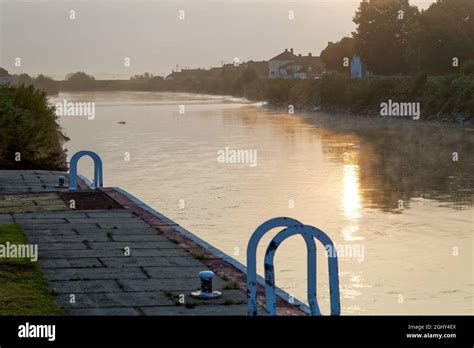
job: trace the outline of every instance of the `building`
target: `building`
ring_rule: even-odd
[[[278,78],[284,78],[280,69],[286,72],[290,66],[287,64],[296,62],[298,57],[293,53],[293,49],[289,50],[285,48],[285,51],[276,56],[269,60],[268,64],[269,68],[269,79]]]
[[[269,75],[268,73],[268,78],[272,79],[276,78],[303,79],[311,79],[322,75],[325,70],[325,66],[320,57],[314,56],[309,52],[307,56],[295,55],[292,48],[289,50],[287,49],[283,52],[269,60],[268,65]]]
[[[167,76],[166,76],[165,80],[180,80],[191,79],[195,79],[203,77],[208,73],[205,69],[200,68],[194,69],[184,68],[179,71],[175,71],[173,70],[171,74]]]
[[[314,56],[310,53],[306,56],[300,54],[296,55],[291,47],[268,61],[254,61],[252,60],[238,64],[229,63],[227,64],[222,63],[222,67],[213,67],[209,69],[191,69],[187,68],[173,70],[172,73],[166,76],[165,80],[183,80],[205,78],[237,78],[243,73],[245,69],[250,69],[255,71],[259,79],[273,79],[277,78],[298,79],[313,79],[323,75],[326,71],[325,66],[320,57]]]
[[[0,68],[0,84],[7,84],[12,82],[12,78],[11,75],[9,75],[8,71],[2,68]]]
[[[360,56],[356,55],[354,55],[351,61],[351,67],[350,65],[351,71],[351,77],[354,78],[360,78],[372,75],[370,71],[366,68],[365,64],[362,60]]]

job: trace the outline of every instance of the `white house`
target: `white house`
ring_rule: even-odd
[[[284,67],[286,64],[294,62],[297,60],[297,56],[293,53],[293,49],[289,50],[285,48],[285,51],[276,56],[269,60],[268,65],[269,63],[269,77],[270,79],[275,78],[279,78],[286,77],[281,75],[280,69]]]
[[[0,84],[6,84],[11,83],[11,75],[8,74],[8,71],[0,67]]]
[[[324,65],[320,57],[312,56],[311,52],[307,56],[295,55],[292,48],[289,50],[287,49],[283,52],[268,61],[269,70],[269,78],[273,79],[277,78],[302,79],[314,78],[321,75],[324,70]]]

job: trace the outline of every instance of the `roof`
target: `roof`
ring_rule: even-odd
[[[299,57],[287,50],[285,50],[285,51],[276,56],[269,60],[272,61],[276,60],[279,61],[288,61],[297,60],[298,58]]]
[[[7,76],[9,75],[7,70],[4,69],[0,67],[0,76]]]
[[[303,65],[308,66],[310,65],[311,66],[315,68],[318,67],[323,67],[324,65],[320,57],[316,56],[301,56],[303,57],[299,57],[299,60]]]
[[[324,67],[324,63],[322,61],[320,57],[316,56],[309,55],[305,56],[298,56],[290,51],[286,50],[275,57],[269,60],[272,61],[286,61],[290,62],[281,67],[283,68],[288,66],[295,65],[312,66],[313,68],[317,68]]]

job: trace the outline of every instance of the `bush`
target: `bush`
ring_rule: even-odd
[[[54,107],[48,104],[46,93],[31,86],[14,86],[0,85],[0,169],[31,169],[54,170],[67,170],[66,151],[61,147],[68,139],[63,133],[57,122],[57,117],[54,111]]]
[[[474,60],[469,60],[462,66],[462,70],[465,75],[473,75],[474,73]]]
[[[274,105],[285,105],[292,104],[299,108],[313,107],[318,105],[327,110],[347,111],[358,114],[374,114],[380,107],[380,103],[390,100],[401,102],[420,102],[423,119],[432,119],[449,117],[458,114],[462,114],[466,120],[473,119],[474,81],[473,75],[455,74],[457,75],[429,76],[423,73],[416,76],[378,76],[355,79],[348,78],[340,74],[327,75],[318,80],[267,80],[264,84],[265,95],[263,99]]]
[[[324,105],[329,105],[333,104],[346,105],[346,90],[350,79],[340,74],[334,74],[325,76],[321,80],[321,103]]]
[[[265,95],[265,99],[271,104],[280,105],[284,104],[288,104],[290,100],[290,94],[292,81],[284,79],[276,79],[267,81],[267,87]]]

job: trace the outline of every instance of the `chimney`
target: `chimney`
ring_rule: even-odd
[[[312,57],[312,53],[310,51],[308,54],[309,57]]]
[[[297,57],[300,57],[301,59],[302,55],[301,53],[297,55],[299,56]]]
[[[293,55],[293,48],[291,48],[290,51]]]
[[[288,50],[289,49],[285,48],[285,52],[288,52]]]

